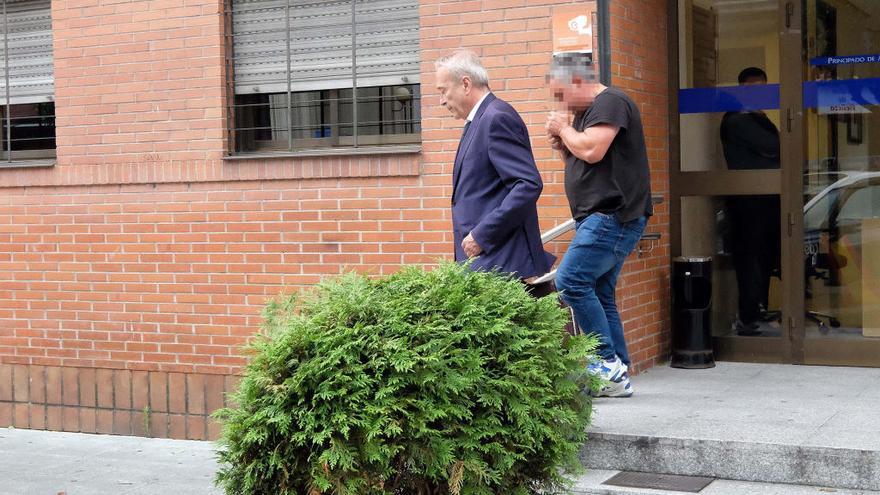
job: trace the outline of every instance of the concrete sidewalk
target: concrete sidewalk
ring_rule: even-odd
[[[716,481],[700,493],[765,495],[878,493],[880,476],[880,369],[818,367],[732,363],[722,363],[710,370],[678,370],[660,366],[634,378],[635,394],[631,399],[598,399],[593,429],[582,454],[592,470],[579,481],[575,494],[670,494],[662,491],[610,487],[603,482],[619,470],[713,477]],[[217,467],[214,443],[204,442],[7,429],[0,429],[0,495],[131,495],[135,494],[220,495],[221,491],[212,484]]]
[[[631,399],[600,399],[596,401],[592,433],[619,434],[735,442],[747,441],[794,446],[855,449],[880,453],[880,368],[870,368],[811,366],[718,362],[715,368],[691,370],[671,368],[667,365],[652,368],[632,380],[635,392]]]
[[[217,465],[214,453],[215,445],[209,442],[191,441],[9,429],[0,429],[0,495],[148,495],[167,494],[194,495],[218,495],[222,492],[212,484]]]

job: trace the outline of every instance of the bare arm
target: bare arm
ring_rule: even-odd
[[[563,128],[559,135],[565,147],[574,155],[588,163],[593,164],[597,163],[603,159],[615,137],[619,131],[618,127],[613,126],[606,124],[600,124],[587,128],[582,132],[578,132],[574,127],[570,126]]]
[[[569,124],[569,117],[565,114],[551,112],[546,127],[549,137],[557,137],[563,147],[574,155],[588,163],[593,164],[602,160],[610,147],[620,128],[607,124],[599,124],[589,127],[583,131],[578,131]]]

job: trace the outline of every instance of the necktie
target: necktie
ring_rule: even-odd
[[[462,143],[463,143],[466,135],[471,124],[471,121],[466,121],[459,143],[456,153],[456,162],[458,159],[458,155],[461,150]]]

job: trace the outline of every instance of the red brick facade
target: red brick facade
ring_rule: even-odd
[[[457,47],[478,51],[489,71],[493,90],[520,110],[528,125],[545,186],[539,205],[544,230],[565,219],[568,213],[562,186],[562,166],[543,140],[543,122],[550,103],[543,82],[551,46],[552,7],[572,1],[489,0],[421,2],[422,153],[229,160],[226,156],[226,97],[223,4],[216,0],[116,2],[104,0],[55,0],[52,5],[55,57],[57,165],[51,169],[0,169],[0,425],[195,438],[215,435],[204,414],[223,401],[219,395],[244,362],[237,349],[258,329],[263,302],[283,291],[307,287],[325,276],[352,269],[383,275],[406,263],[430,263],[451,253],[449,201],[451,165],[462,126],[439,107],[433,79],[433,60]],[[665,1],[611,1],[612,83],[630,92],[643,111],[655,195],[668,196],[668,103]],[[630,259],[621,280],[619,296],[636,371],[664,361],[668,348],[668,213],[662,203],[648,228],[663,235],[650,251]],[[145,407],[158,416],[147,430],[137,425]],[[51,397],[52,375],[68,385]],[[552,248],[561,255],[567,238]]]

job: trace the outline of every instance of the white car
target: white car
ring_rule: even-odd
[[[828,318],[830,326],[861,327],[862,305],[874,303],[863,299],[862,289],[863,229],[873,219],[878,219],[878,228],[880,228],[880,172],[845,172],[842,177],[813,196],[804,206],[804,251],[806,259],[808,302],[811,310],[817,310],[835,315]],[[828,331],[820,324],[820,331]]]

